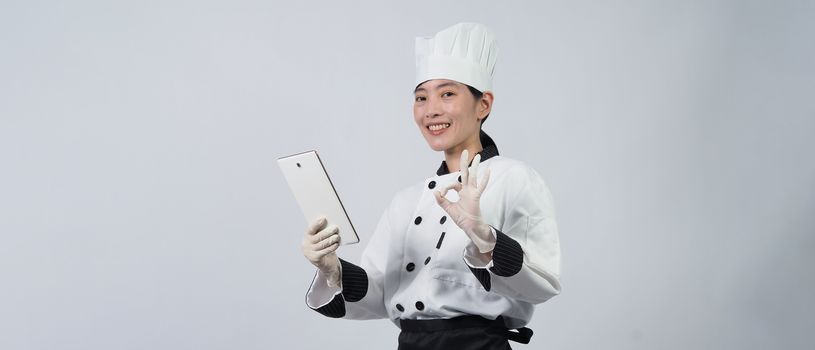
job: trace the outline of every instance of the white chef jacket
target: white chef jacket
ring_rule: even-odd
[[[509,328],[519,328],[527,324],[532,316],[535,304],[541,303],[560,293],[560,248],[552,196],[540,175],[525,163],[498,155],[497,146],[482,132],[482,159],[478,177],[482,177],[487,167],[491,172],[489,182],[480,199],[482,218],[492,229],[497,241],[490,261],[480,261],[477,249],[468,237],[436,202],[433,192],[460,180],[459,172],[449,173],[444,162],[436,175],[397,193],[383,214],[362,255],[359,266],[341,259],[342,281],[339,287],[329,287],[323,275],[317,272],[306,296],[306,302],[309,307],[327,316],[354,319],[388,318],[399,327],[399,319],[443,319],[467,315],[480,315],[491,320],[503,315]],[[456,191],[449,191],[446,197],[452,201],[459,200]]]

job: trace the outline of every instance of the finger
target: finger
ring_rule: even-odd
[[[456,191],[457,192],[461,191],[461,187],[462,185],[460,183],[456,182],[443,187],[441,190],[441,192],[437,191],[441,197],[446,197],[447,195],[447,191],[452,190]]]
[[[469,159],[469,155],[468,150],[465,149],[462,153],[460,159],[460,169],[461,179],[463,184],[467,184],[468,182],[468,177],[469,173],[468,169]]]
[[[433,192],[436,196],[437,201],[441,206],[441,203],[445,203],[446,205],[450,205],[453,203],[446,199],[446,193],[451,189],[455,190],[457,192],[461,191],[463,185],[460,183],[454,183],[448,185],[443,188],[441,192],[437,191]]]
[[[306,231],[306,235],[309,236],[313,235],[319,231],[321,229],[327,224],[327,219],[323,216],[322,216],[313,221],[308,227]]]
[[[324,256],[334,252],[338,249],[340,243],[336,242],[323,249],[316,252],[316,254],[318,258],[322,258]]]
[[[329,225],[329,226],[320,231],[316,234],[312,236],[311,237],[311,242],[313,243],[317,243],[321,241],[334,234],[338,233],[339,228],[335,225]]]
[[[477,179],[478,171],[478,165],[479,167],[481,157],[480,154],[476,154],[476,155],[473,160],[472,169],[472,171],[470,175],[469,173],[470,185],[471,185],[475,187],[477,185],[478,177]]]
[[[439,197],[445,197],[449,189],[449,187],[442,188],[444,189],[434,191],[434,196]]]
[[[325,229],[321,231],[316,235],[314,237],[314,242],[317,243],[323,241],[333,235],[338,234],[339,230],[338,226],[334,225],[330,225],[325,228]]]
[[[452,203],[442,195],[439,191],[435,191],[434,193],[435,199],[436,197],[437,204],[445,210],[449,207]]]
[[[461,188],[461,184],[459,183],[455,183],[448,185],[441,189],[441,191],[437,190],[435,192],[439,193],[441,197],[445,197],[447,193],[450,189],[452,189],[458,192]]]
[[[316,243],[312,246],[313,251],[318,251],[324,249],[332,244],[339,242],[340,238],[338,234],[334,234]]]
[[[479,184],[478,183],[478,187],[479,193],[483,193],[486,187],[489,180],[490,174],[491,171],[489,167],[485,169],[483,178]]]
[[[335,238],[334,235],[332,235],[323,240],[318,242],[311,245],[311,251],[315,253],[326,248],[327,247],[339,241],[339,238]]]

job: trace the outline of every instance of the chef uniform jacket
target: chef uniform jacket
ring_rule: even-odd
[[[560,292],[560,254],[558,233],[551,194],[540,175],[521,161],[499,156],[497,147],[490,137],[481,131],[482,146],[479,178],[487,167],[492,174],[480,200],[481,217],[492,229],[496,242],[490,262],[481,260],[474,244],[437,203],[433,192],[461,180],[458,172],[450,173],[444,161],[436,175],[397,193],[379,221],[358,265],[341,259],[341,286],[329,287],[324,276],[317,272],[306,296],[307,306],[328,317],[355,319],[387,318],[399,326],[399,319],[445,319],[466,315],[479,315],[492,320],[503,315],[508,328],[519,328],[527,324],[532,316],[535,304],[542,303]],[[451,190],[446,197],[452,201],[458,200],[457,192]]]

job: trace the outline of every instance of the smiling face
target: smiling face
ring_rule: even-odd
[[[459,152],[464,149],[479,141],[479,133],[481,120],[489,114],[492,102],[492,96],[491,92],[486,92],[477,101],[466,85],[452,80],[438,79],[425,82],[416,87],[413,111],[415,121],[425,139],[433,150],[438,151]]]

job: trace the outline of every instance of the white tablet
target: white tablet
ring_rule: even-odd
[[[322,216],[326,217],[329,225],[335,225],[339,226],[340,245],[359,243],[359,238],[321,161],[316,151],[309,151],[277,159],[278,163],[288,183],[290,188],[302,211],[308,224]]]

